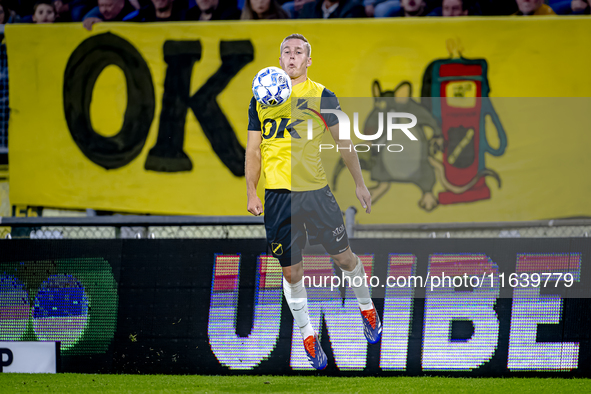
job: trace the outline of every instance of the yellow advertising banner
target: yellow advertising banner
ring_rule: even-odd
[[[363,173],[375,203],[371,215],[358,215],[359,223],[410,223],[533,220],[591,215],[591,182],[585,171],[590,168],[591,123],[589,119],[591,78],[587,65],[591,63],[591,18],[577,17],[501,18],[402,18],[371,20],[237,22],[132,24],[128,23],[101,23],[88,33],[81,24],[31,25],[7,25],[6,32],[10,78],[10,198],[11,204],[76,209],[88,208],[133,213],[211,215],[247,215],[244,161],[252,78],[263,67],[278,65],[279,45],[284,37],[295,32],[305,35],[313,47],[309,78],[326,86],[339,97],[344,111],[358,112],[366,134],[378,110],[416,113],[420,124],[411,130],[421,138],[416,143],[404,138],[385,142],[404,146],[405,154],[358,146]],[[328,150],[322,154],[330,184],[342,209],[360,205],[355,197],[353,181],[334,150]],[[355,144],[367,143],[352,133]],[[262,197],[264,178],[259,186]]]

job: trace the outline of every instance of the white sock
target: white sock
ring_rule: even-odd
[[[283,279],[283,286],[285,299],[291,311],[295,321],[299,328],[303,339],[315,334],[310,322],[309,317],[307,301],[307,293],[302,280],[294,284],[289,283],[284,277]]]
[[[341,269],[344,274],[344,276],[350,278],[351,287],[358,300],[359,306],[362,311],[373,309],[373,304],[369,293],[369,289],[364,278],[365,272],[362,264],[358,256],[355,255],[357,262],[356,266],[352,271],[348,271],[341,268]],[[355,277],[361,277],[361,286],[356,287],[352,284],[359,283],[359,280],[355,281],[354,280]],[[348,280],[344,282],[348,285],[349,281]]]

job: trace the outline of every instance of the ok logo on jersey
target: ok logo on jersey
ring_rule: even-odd
[[[295,126],[303,122],[303,120],[296,120],[289,124],[288,124],[291,119],[287,118],[281,118],[279,125],[277,125],[277,121],[274,119],[265,119],[263,123],[263,133],[262,135],[264,139],[277,138],[284,138],[284,134],[286,129],[288,131],[292,138],[299,139],[301,138],[299,134],[295,131]]]

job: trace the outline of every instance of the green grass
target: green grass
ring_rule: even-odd
[[[63,374],[52,375],[40,374],[18,374],[6,373],[0,375],[0,387],[2,393],[18,392],[43,393],[51,392],[62,393],[85,393],[89,392],[110,393],[138,393],[151,392],[174,393],[182,392],[269,393],[400,393],[496,393],[574,393],[591,392],[591,379],[533,378],[457,378],[435,377],[350,377],[298,376],[294,377],[282,376],[235,376],[119,375]]]

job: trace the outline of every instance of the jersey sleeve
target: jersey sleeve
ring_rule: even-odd
[[[253,96],[250,102],[248,111],[249,117],[248,130],[255,131],[261,131],[261,125],[257,110],[257,103],[254,97]]]
[[[334,109],[341,110],[341,108],[338,99],[334,93],[325,87],[322,92],[321,101],[320,105],[322,109]],[[328,126],[331,127],[339,123],[336,114],[322,114]]]

